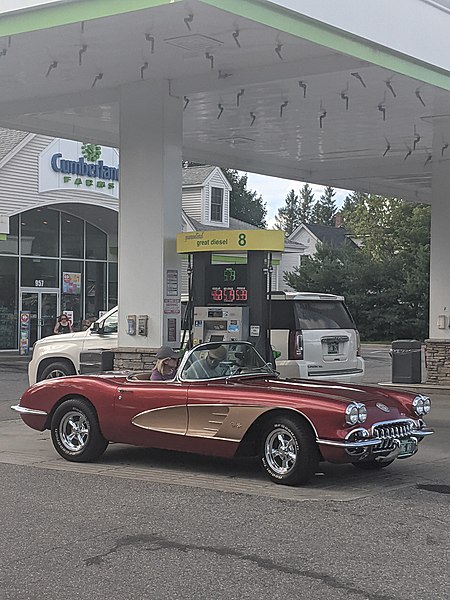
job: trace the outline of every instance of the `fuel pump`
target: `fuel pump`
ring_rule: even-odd
[[[249,308],[245,306],[212,306],[206,307],[194,307],[193,341],[194,345],[204,342],[240,341],[247,341],[249,334]]]
[[[270,297],[272,266],[272,251],[279,252],[284,251],[284,232],[275,230],[218,230],[189,232],[177,235],[177,252],[192,255],[192,285],[190,285],[190,298],[188,319],[191,323],[192,343],[234,341],[242,340],[252,342],[261,355],[269,362],[274,361],[270,343]]]

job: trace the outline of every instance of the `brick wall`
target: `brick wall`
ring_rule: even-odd
[[[147,371],[151,371],[153,368],[156,361],[156,353],[159,348],[119,348],[114,351],[114,370],[130,370],[138,372]]]
[[[427,370],[427,383],[437,385],[446,385],[450,386],[450,341],[446,340],[441,340],[427,339],[425,342],[425,358]]]

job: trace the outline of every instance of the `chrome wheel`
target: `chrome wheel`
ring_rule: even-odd
[[[57,369],[54,369],[47,374],[46,379],[57,378],[66,376],[66,373],[61,370]]]
[[[306,483],[315,472],[319,461],[319,454],[313,431],[308,423],[297,417],[289,414],[282,414],[267,418],[261,430],[260,455],[260,461],[265,472],[274,483],[285,485],[295,485]]]
[[[60,422],[58,427],[60,440],[67,450],[77,453],[82,451],[86,446],[88,442],[90,430],[89,429],[89,423],[86,417],[83,413],[76,410],[71,411],[66,413]]]
[[[288,475],[294,468],[297,460],[298,446],[296,439],[287,429],[277,428],[272,431],[267,437],[265,442],[264,451],[265,458],[269,467],[277,474],[281,476]]]
[[[108,446],[108,442],[102,434],[99,424],[99,420],[94,406],[86,399],[78,397],[73,397],[62,402],[55,411],[51,424],[51,434],[54,447],[61,456],[67,460],[77,462],[85,462],[94,460],[100,457]]]

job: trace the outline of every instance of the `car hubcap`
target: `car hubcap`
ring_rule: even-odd
[[[294,468],[297,458],[297,445],[294,436],[284,429],[278,428],[270,433],[266,439],[264,452],[267,463],[274,472],[278,475],[286,475]]]
[[[64,416],[59,425],[59,432],[60,438],[64,446],[71,452],[81,452],[87,443],[89,435],[89,426],[86,416],[81,412],[73,410],[69,412]]]
[[[64,377],[66,374],[62,371],[58,369],[54,369],[47,375],[46,379],[62,377]]]

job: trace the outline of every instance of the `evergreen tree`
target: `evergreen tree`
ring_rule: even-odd
[[[345,221],[345,215],[350,213],[359,205],[364,203],[368,195],[363,193],[357,192],[351,192],[345,199],[342,207],[340,212],[343,216]]]
[[[336,193],[333,187],[328,186],[324,188],[324,192],[312,208],[312,223],[321,224],[329,226],[333,226],[335,223],[335,218],[337,210],[334,198]]]
[[[299,210],[298,219],[298,223],[311,223],[312,219],[313,208],[314,202],[314,194],[311,187],[306,182],[300,190]]]
[[[289,236],[296,228],[300,224],[299,217],[299,198],[292,189],[285,198],[285,205],[278,209],[277,215],[275,217],[275,227],[285,232],[286,236]]]

